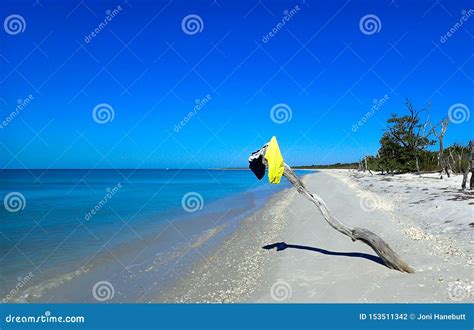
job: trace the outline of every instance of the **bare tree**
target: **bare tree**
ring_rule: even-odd
[[[444,170],[449,179],[450,175],[448,168],[449,163],[446,159],[445,155],[444,154],[444,146],[443,141],[449,122],[448,118],[444,118],[440,123],[435,126],[432,126],[430,122],[431,129],[430,132],[432,132],[438,140],[439,147],[438,156],[438,162],[440,169],[440,177],[442,180],[443,176],[443,172]],[[438,132],[437,129],[438,126],[440,126],[440,130]]]
[[[468,166],[463,173],[463,178],[461,188],[463,190],[467,189],[466,188],[467,181],[469,172],[470,172],[470,168]],[[471,175],[471,181],[470,188],[472,191],[472,184],[474,175]]]
[[[470,171],[471,173],[470,186],[470,190],[474,190],[474,140],[473,140],[469,142],[468,151],[468,159],[467,166],[464,167],[463,171],[462,190],[465,190],[469,173]]]
[[[373,175],[373,174],[370,169],[368,165],[367,159],[368,157],[369,156],[365,156],[364,159],[364,169],[365,167],[364,171],[366,170],[371,174],[369,175]]]
[[[470,190],[474,190],[474,140],[471,140],[469,144],[471,150],[470,151],[470,170],[471,174],[470,183]]]

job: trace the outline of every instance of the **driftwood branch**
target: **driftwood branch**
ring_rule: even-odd
[[[301,180],[287,164],[284,164],[284,175],[291,183],[295,187],[299,193],[303,195],[316,205],[319,210],[328,224],[336,230],[349,237],[354,241],[358,240],[363,242],[371,247],[384,262],[387,267],[403,272],[414,273],[414,269],[412,268],[405,262],[391,249],[387,243],[374,233],[368,230],[361,228],[353,228],[340,222],[330,213],[329,209],[323,200],[318,196],[309,191]]]

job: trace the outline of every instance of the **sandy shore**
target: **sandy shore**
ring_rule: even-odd
[[[176,302],[180,303],[193,302],[243,302],[253,299],[253,294],[260,289],[266,281],[265,275],[274,257],[261,247],[271,242],[275,242],[281,239],[281,234],[286,232],[288,223],[287,212],[297,193],[291,189],[278,193],[269,200],[264,207],[244,220],[238,230],[231,236],[227,238],[217,250],[208,257],[200,261],[190,269],[187,274],[181,275],[181,278],[173,288],[157,300],[161,302]]]
[[[327,225],[315,207],[292,189],[276,194],[263,208],[244,221],[240,229],[225,241],[217,251],[194,267],[165,295],[165,301],[174,302],[474,302],[473,253],[473,195],[457,191],[459,178],[441,181],[429,176],[422,178],[410,175],[390,177],[338,170],[326,170],[304,177],[308,188],[322,196],[336,217],[346,223],[372,230],[385,239],[415,270],[416,274],[404,274],[386,268],[368,246],[359,242],[353,242]],[[268,245],[276,247],[264,249]]]

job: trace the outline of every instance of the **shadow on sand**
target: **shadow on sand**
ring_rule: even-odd
[[[312,251],[327,255],[336,256],[342,256],[360,258],[366,259],[377,263],[381,265],[386,266],[382,259],[380,257],[364,253],[356,252],[336,252],[323,249],[315,247],[299,245],[289,244],[284,243],[286,242],[278,242],[261,247],[268,250],[276,248],[277,251],[281,251],[288,248]]]

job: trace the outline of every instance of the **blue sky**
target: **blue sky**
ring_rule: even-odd
[[[441,39],[463,16],[463,11],[474,8],[472,1],[268,1],[92,1],[28,1],[20,0],[2,4],[2,22],[12,15],[20,15],[25,23],[22,32],[8,30],[4,24],[0,34],[0,110],[2,121],[12,113],[20,100],[32,95],[31,101],[0,129],[0,159],[3,168],[190,168],[246,166],[248,154],[276,135],[286,161],[293,165],[356,161],[365,154],[375,154],[387,118],[394,112],[404,112],[404,98],[409,97],[417,108],[432,100],[431,118],[436,122],[446,116],[451,105],[462,103],[468,111],[473,108],[474,16],[470,16],[442,43]],[[473,136],[473,117],[450,125],[445,138],[447,144],[455,142],[465,143]],[[111,105],[114,120],[101,124],[92,117],[94,107],[103,103]],[[279,124],[271,119],[271,108],[277,104],[287,104],[292,119]],[[371,109],[373,102],[386,96],[388,100],[357,130],[351,129]],[[190,14],[200,17],[198,31],[182,30],[182,20]],[[360,22],[365,15],[377,16],[376,30],[361,29]],[[193,116],[189,116],[196,103],[208,95],[210,99]],[[104,26],[99,26],[118,5],[122,9]],[[179,129],[174,128],[188,116],[189,121]],[[267,41],[262,39],[272,30],[277,31]],[[292,8],[292,18],[283,19]],[[97,28],[96,36],[85,40]]]

